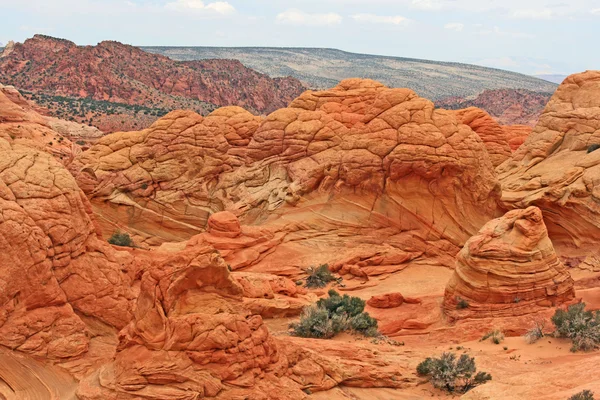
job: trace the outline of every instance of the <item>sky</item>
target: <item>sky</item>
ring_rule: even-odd
[[[114,40],[133,45],[192,46],[258,46],[335,48],[352,52],[469,63],[510,70],[528,74],[568,74],[590,69],[600,69],[600,0],[293,0],[230,0],[226,1],[198,0],[0,0],[0,43],[6,44],[10,39],[21,42],[37,33],[68,39],[80,45],[95,44],[103,40]]]

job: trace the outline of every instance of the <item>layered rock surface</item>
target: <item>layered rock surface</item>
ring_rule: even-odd
[[[559,305],[574,298],[574,283],[569,273],[556,255],[545,226],[540,209],[532,206],[524,210],[512,210],[502,217],[491,221],[482,228],[479,233],[471,238],[457,257],[456,269],[446,288],[444,306],[445,313],[453,318],[476,317],[480,318],[516,316],[534,312],[544,307],[551,307]]]
[[[600,71],[588,71],[567,78],[553,96],[532,133],[512,158],[497,168],[503,187],[502,203],[508,208],[525,208],[533,204],[542,209],[549,234],[561,255],[570,256],[585,256],[599,252],[597,244],[600,240],[600,208],[598,204],[600,197],[600,152],[591,150],[600,143]]]
[[[10,86],[5,86],[0,84],[0,137],[8,141],[22,144],[32,148],[45,151],[53,155],[64,164],[68,164],[72,161],[74,154],[78,153],[77,146],[72,143],[62,134],[52,129],[48,120],[45,116],[39,115],[41,110],[21,96],[21,94],[14,88]],[[65,121],[64,126],[69,126],[70,123]]]
[[[48,154],[0,139],[0,234],[2,238],[0,245],[0,344],[21,351],[51,358],[65,358],[79,355],[87,350],[88,339],[84,325],[75,312],[94,318],[116,328],[124,327],[130,319],[130,300],[134,297],[127,285],[123,267],[128,261],[128,256],[117,253],[105,242],[98,238],[96,228],[90,217],[91,207],[71,175]]]
[[[364,363],[341,359],[334,360],[305,349],[297,343],[280,343],[270,334],[261,317],[248,311],[242,297],[250,291],[261,290],[250,281],[261,276],[241,276],[234,280],[221,256],[208,243],[194,243],[177,253],[148,255],[149,263],[141,279],[141,286],[133,319],[127,327],[120,332],[120,340],[115,359],[83,382],[78,391],[79,399],[130,399],[145,398],[159,400],[208,398],[303,399],[307,395],[301,390],[309,388],[313,391],[327,390],[340,384],[388,387],[405,387],[408,381],[397,379],[404,373],[403,368],[387,368],[383,365],[368,372]],[[271,290],[279,285],[273,282]]]
[[[455,111],[458,120],[463,123],[471,127],[481,138],[484,142],[492,163],[496,167],[508,159],[512,154],[511,148],[508,141],[505,130],[486,112],[476,107],[469,108]]]
[[[414,257],[404,254],[405,261],[418,256],[425,250],[452,254],[491,217],[496,216],[499,186],[483,143],[475,132],[457,120],[451,111],[435,110],[432,103],[405,89],[391,89],[370,80],[348,80],[329,91],[304,93],[287,108],[276,111],[263,120],[234,107],[222,109],[204,118],[189,112],[173,112],[144,131],[108,135],[74,161],[72,170],[107,229],[114,230],[113,221],[121,221],[135,233],[162,241],[184,240],[206,228],[209,215],[226,210],[238,216],[243,224],[262,222],[293,233],[296,239],[321,236],[344,230],[347,236],[360,235],[370,230],[380,241],[395,237],[385,251],[408,250]],[[373,258],[362,251],[358,258]],[[380,258],[370,265],[378,265],[385,261]]]

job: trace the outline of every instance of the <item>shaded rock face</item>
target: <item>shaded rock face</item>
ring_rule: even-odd
[[[445,313],[453,318],[476,317],[478,318],[516,316],[538,311],[544,307],[551,307],[559,305],[574,298],[574,283],[569,273],[557,257],[544,224],[541,211],[536,207],[530,207],[524,210],[512,210],[503,217],[491,221],[482,228],[479,233],[470,239],[457,257],[456,269],[446,288],[444,306]],[[461,300],[466,302],[469,306],[461,305]]]
[[[184,240],[206,228],[209,215],[219,211],[231,211],[244,224],[269,221],[292,214],[288,221],[299,221],[303,209],[332,229],[391,228],[386,236],[404,233],[421,241],[443,241],[444,252],[453,253],[490,218],[496,216],[500,189],[483,142],[468,126],[460,123],[450,111],[435,110],[432,103],[405,89],[389,89],[373,80],[346,80],[332,90],[319,92],[308,91],[291,103],[290,107],[276,111],[263,120],[239,109],[225,108],[204,118],[190,112],[173,112],[144,131],[108,135],[74,161],[72,171],[100,215],[110,221],[121,220],[142,235],[157,236],[159,240]]]
[[[87,350],[87,338],[84,325],[74,311],[97,319],[116,328],[124,327],[131,317],[129,302],[132,296],[124,283],[126,279],[121,268],[127,261],[127,257],[113,251],[111,247],[97,237],[96,228],[90,217],[91,209],[89,203],[69,173],[48,154],[0,139],[0,238],[0,344],[29,353],[54,358],[65,358],[78,355]]]
[[[512,155],[512,151],[507,139],[505,130],[486,112],[476,107],[471,107],[466,109],[455,111],[457,118],[460,122],[469,126],[478,134],[483,141],[490,156],[490,159],[494,167],[498,166]]]
[[[163,241],[175,241],[189,238],[193,235],[202,232],[212,211],[219,211],[225,208],[224,201],[232,202],[231,195],[219,187],[219,175],[240,166],[245,162],[240,152],[249,142],[252,135],[259,125],[259,118],[238,107],[227,107],[216,111],[205,118],[190,111],[176,111],[159,120],[148,129],[140,132],[117,133],[103,137],[88,151],[82,154],[71,168],[83,190],[90,196],[93,205],[97,206],[100,224],[113,231],[112,221],[120,221],[130,229],[146,236],[152,236]]]
[[[560,86],[550,101],[532,133],[514,155],[497,169],[503,188],[502,203],[508,208],[524,208],[533,205],[542,209],[549,233],[560,254],[567,256],[584,256],[598,252],[597,244],[600,240],[600,208],[598,204],[600,189],[600,151],[587,152],[591,145],[600,144],[600,71],[589,71],[570,76]]]

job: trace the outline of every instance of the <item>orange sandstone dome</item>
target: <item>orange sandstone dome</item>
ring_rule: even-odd
[[[239,108],[220,109],[204,118],[191,112],[173,112],[143,131],[107,135],[75,160],[71,168],[79,184],[90,199],[106,233],[117,221],[152,244],[167,241],[186,240],[205,229],[210,215],[219,211],[231,211],[243,224],[269,222],[293,213],[299,217],[309,206],[313,226],[332,226],[359,235],[362,228],[388,229],[382,238],[404,232],[420,243],[429,242],[434,245],[417,245],[452,255],[488,220],[498,215],[497,204],[501,190],[483,142],[471,128],[457,120],[453,112],[435,109],[433,103],[406,89],[391,89],[371,80],[349,79],[328,91],[307,91],[286,107],[260,119]]]
[[[457,256],[456,269],[446,288],[444,306],[445,313],[453,318],[474,317],[504,317],[521,315],[538,311],[543,307],[554,307],[574,298],[574,283],[569,273],[557,257],[544,224],[541,211],[534,206],[524,210],[512,210],[502,217],[491,221],[482,228],[479,233],[471,238]]]

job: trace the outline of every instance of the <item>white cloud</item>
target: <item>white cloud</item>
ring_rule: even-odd
[[[459,32],[463,31],[464,27],[464,24],[460,23],[449,23],[444,26],[445,29],[452,30],[458,32]]]
[[[201,0],[176,0],[176,1],[165,4],[165,8],[177,11],[186,12],[201,12],[210,14],[225,15],[235,13],[235,8],[227,2],[218,1],[206,4]]]
[[[446,7],[443,1],[437,0],[412,0],[411,6],[414,8],[423,10],[432,11],[437,11],[442,9]]]
[[[590,12],[595,15],[600,15],[600,8],[596,9],[594,9]]]
[[[389,24],[400,25],[407,24],[410,20],[404,17],[400,16],[382,16],[371,14],[357,14],[350,17],[358,22],[368,23],[383,24]]]
[[[339,14],[333,13],[313,14],[307,13],[297,9],[289,9],[277,15],[276,19],[277,23],[283,24],[296,25],[336,25],[341,23],[343,19]]]
[[[493,35],[501,37],[520,38],[526,38],[530,39],[536,36],[531,34],[521,32],[507,31],[502,30],[497,25],[492,29],[484,29],[477,32],[480,35]]]
[[[540,9],[518,9],[512,12],[511,17],[521,19],[546,20],[553,19],[562,15],[556,11],[546,8]]]

